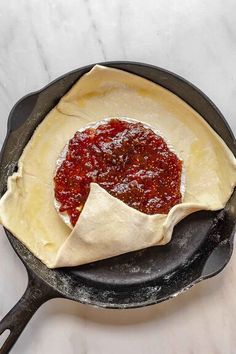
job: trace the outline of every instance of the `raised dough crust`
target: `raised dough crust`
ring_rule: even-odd
[[[197,112],[176,96],[160,86],[140,77],[119,70],[96,66],[90,72],[83,76],[61,100],[57,106],[47,116],[39,126],[25,149],[19,161],[19,170],[8,179],[8,190],[0,201],[0,216],[2,224],[18,238],[39,258],[49,267],[74,266],[155,245],[165,244],[170,241],[174,225],[190,213],[202,209],[213,210],[222,209],[230,196],[236,183],[236,159],[223,141],[212,129]],[[114,116],[119,117],[126,116],[145,122],[158,130],[172,145],[184,162],[186,183],[183,203],[172,208],[168,215],[146,215],[128,206],[108,193],[97,184],[92,183],[90,193],[79,219],[72,232],[59,217],[53,205],[53,177],[56,161],[62,149],[77,130],[91,122]]]

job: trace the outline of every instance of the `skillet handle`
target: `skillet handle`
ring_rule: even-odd
[[[7,337],[5,341],[0,349],[0,354],[8,354],[29,321],[37,310],[42,304],[50,299],[54,298],[58,296],[54,291],[51,291],[49,287],[33,274],[28,272],[28,285],[25,292],[21,298],[17,303],[7,314],[0,323],[0,337],[7,330],[11,330]]]

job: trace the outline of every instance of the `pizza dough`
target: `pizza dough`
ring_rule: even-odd
[[[119,70],[96,65],[91,71],[83,76],[61,100],[37,128],[19,160],[18,171],[8,178],[8,190],[0,201],[0,221],[8,229],[50,268],[78,265],[155,245],[164,245],[170,241],[174,225],[187,215],[198,210],[217,210],[224,207],[236,184],[236,161],[232,153],[223,141],[204,120],[199,114],[178,97],[160,86],[138,76]],[[64,146],[77,130],[92,122],[104,119],[106,117],[129,117],[146,123],[159,131],[165,140],[172,144],[179,157],[183,160],[185,168],[185,191],[183,203],[173,207],[167,215],[146,215],[128,206],[108,193],[96,183],[91,183],[91,190],[82,212],[73,230],[64,224],[54,207],[54,187],[53,178],[57,159]]]

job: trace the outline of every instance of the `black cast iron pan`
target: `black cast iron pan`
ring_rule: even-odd
[[[0,323],[0,336],[7,328],[11,332],[0,350],[1,354],[8,353],[24,328],[37,309],[47,300],[58,297],[65,298],[105,308],[134,308],[154,304],[171,298],[191,287],[198,282],[214,275],[221,271],[228,262],[232,252],[236,213],[236,193],[234,193],[224,209],[217,212],[209,212],[203,211],[195,213],[186,218],[175,227],[172,241],[168,245],[160,247],[154,247],[76,268],[70,268],[50,270],[28,251],[9,231],[5,230],[10,243],[26,267],[29,278],[28,286],[25,293],[15,306]],[[2,196],[6,189],[7,178],[17,169],[17,162],[24,148],[38,124],[42,121],[48,112],[57,104],[59,100],[82,75],[91,69],[93,65],[89,65],[64,75],[39,91],[28,95],[19,101],[11,111],[8,122],[8,132],[2,149],[0,163],[0,192]],[[132,62],[106,62],[101,64],[135,73],[157,83],[171,91],[180,97],[201,114],[204,118],[223,139],[236,156],[236,143],[233,135],[223,116],[210,100],[199,90],[190,83],[172,73],[157,67],[145,64]]]

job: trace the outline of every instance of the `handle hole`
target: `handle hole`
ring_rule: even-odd
[[[6,341],[9,336],[11,332],[10,329],[6,329],[1,335],[0,333],[0,349]]]

